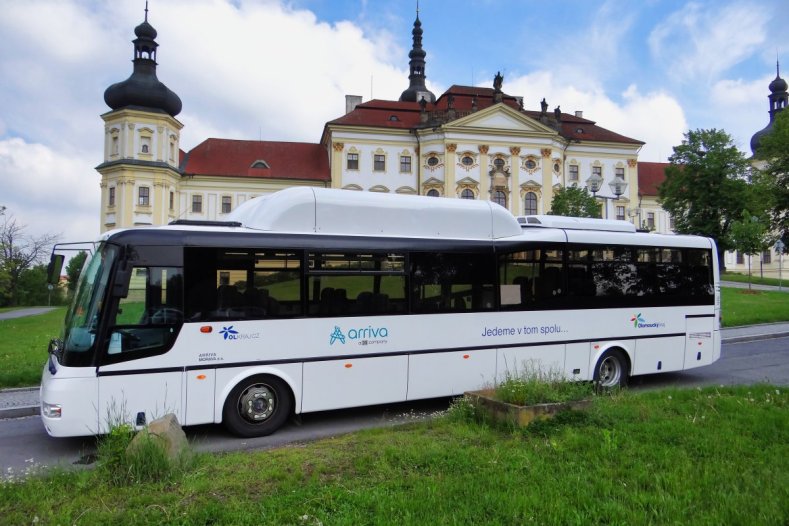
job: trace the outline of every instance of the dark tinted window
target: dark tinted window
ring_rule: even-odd
[[[315,316],[359,316],[407,313],[406,291],[405,258],[404,254],[388,253],[373,254],[347,253],[310,253],[308,257],[309,264],[308,277],[308,314]]]
[[[186,316],[187,321],[253,319],[298,316],[302,314],[301,276],[302,254],[296,251],[275,251],[240,249],[186,248],[185,252]]]
[[[492,310],[495,306],[495,273],[494,260],[491,254],[423,253],[412,253],[410,257],[411,301],[411,312],[418,313],[453,312]]]

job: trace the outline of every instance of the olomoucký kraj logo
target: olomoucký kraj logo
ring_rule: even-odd
[[[633,322],[634,328],[642,329],[647,328],[661,328],[667,325],[663,322],[647,322],[642,316],[640,312],[631,318],[630,321]]]

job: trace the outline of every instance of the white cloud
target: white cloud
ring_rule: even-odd
[[[649,36],[648,43],[653,57],[676,81],[688,83],[699,81],[706,83],[712,82],[729,69],[758,51],[760,45],[765,42],[766,28],[769,21],[769,12],[752,3],[736,2],[724,6],[715,1],[703,6],[699,3],[691,2],[669,16],[655,27]]]
[[[9,213],[13,214],[20,223],[28,226],[30,234],[63,233],[63,240],[92,240],[99,234],[99,214],[98,203],[100,198],[99,175],[93,168],[95,160],[69,152],[58,152],[42,144],[29,143],[19,138],[0,140],[0,185],[3,189],[1,205],[6,206]]]
[[[643,161],[665,162],[667,158],[672,152],[672,147],[680,143],[687,126],[685,114],[679,102],[673,96],[661,91],[639,92],[637,86],[631,84],[622,95],[622,102],[613,101],[601,88],[592,86],[588,90],[573,86],[556,77],[552,72],[540,71],[533,74],[519,77],[508,82],[508,91],[512,93],[522,93],[526,101],[538,101],[544,94],[552,110],[558,104],[564,113],[572,113],[579,110],[583,111],[584,117],[595,121],[600,126],[623,135],[646,142],[638,157]]]

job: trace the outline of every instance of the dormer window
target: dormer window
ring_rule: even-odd
[[[256,160],[256,161],[252,163],[251,168],[258,169],[269,169],[270,167],[266,161],[262,160]]]
[[[392,122],[400,121],[400,120],[396,115],[392,115],[389,117],[389,121],[394,121]]]

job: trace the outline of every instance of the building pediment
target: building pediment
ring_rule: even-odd
[[[459,131],[466,129],[477,131],[482,129],[512,132],[523,134],[548,135],[558,135],[556,130],[539,122],[504,104],[497,104],[483,110],[478,111],[449,123],[444,127]]]
[[[429,178],[425,180],[423,184],[426,185],[443,185],[443,181],[440,180],[434,177],[429,177]]]
[[[519,186],[523,189],[542,188],[542,184],[532,179],[529,179]]]

